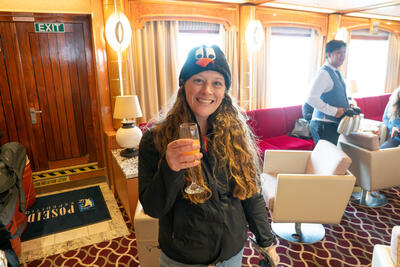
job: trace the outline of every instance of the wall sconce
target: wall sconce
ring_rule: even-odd
[[[254,52],[259,50],[261,48],[263,40],[264,40],[264,33],[262,25],[260,21],[258,20],[251,20],[248,25],[246,29],[245,36],[245,40],[247,45],[250,50]]]
[[[120,155],[124,157],[130,158],[138,155],[138,148],[142,135],[142,133],[140,129],[134,125],[134,119],[142,116],[142,114],[137,95],[128,95],[124,96],[117,96],[116,99],[113,117],[117,119],[122,119],[122,127],[117,130],[116,136],[116,140],[119,146],[126,148],[120,152]]]
[[[131,40],[132,32],[128,18],[121,12],[115,12],[111,14],[106,23],[105,32],[106,38],[109,44],[114,50],[122,52],[127,48]]]
[[[121,95],[123,95],[123,91],[122,68],[122,58],[121,54],[128,46],[130,44],[132,33],[128,18],[122,13],[116,11],[116,5],[115,8],[115,13],[111,14],[106,23],[105,32],[106,38],[109,44],[113,49],[117,51],[118,61],[119,75],[120,87]]]

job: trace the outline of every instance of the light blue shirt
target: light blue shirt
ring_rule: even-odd
[[[388,114],[389,108],[391,104],[391,103],[390,99],[386,106],[383,117],[383,122],[388,129],[389,135],[393,132],[392,131],[393,127],[396,127],[400,129],[400,118],[398,117],[397,117],[392,121],[389,120]],[[395,139],[400,141],[400,137],[398,134],[395,138]]]

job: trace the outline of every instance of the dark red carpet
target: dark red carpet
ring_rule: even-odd
[[[277,238],[277,251],[280,258],[280,264],[286,267],[331,267],[371,266],[373,246],[377,244],[389,244],[392,226],[400,225],[400,186],[392,189],[383,191],[388,199],[388,204],[380,208],[367,208],[349,203],[340,225],[325,225],[326,237],[320,242],[310,245],[302,245],[290,243]],[[136,247],[136,241],[134,231],[125,212],[119,202],[120,209],[132,234],[64,253],[51,256],[24,264],[24,266],[139,266]],[[245,248],[242,266],[258,266],[259,256],[247,243]]]

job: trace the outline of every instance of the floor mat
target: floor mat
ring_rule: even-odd
[[[35,238],[95,223],[110,219],[111,218],[99,186],[87,188],[56,194],[41,197],[37,198],[35,204],[26,211],[27,223],[27,227],[21,237],[22,242]]]

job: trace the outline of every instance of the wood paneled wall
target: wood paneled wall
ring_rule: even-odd
[[[374,21],[379,23],[378,28],[382,30],[388,31],[397,34],[400,38],[400,22],[398,21],[381,20],[377,19],[362,18],[356,17],[347,16],[343,16],[341,20],[340,27],[345,27],[348,31],[352,30],[361,29],[369,29],[371,25],[372,22]]]
[[[317,30],[320,35],[326,36],[328,28],[328,14],[317,13],[313,12],[297,11],[272,8],[262,7],[257,7],[256,12],[256,19],[260,20],[264,27],[273,25],[276,26],[285,26],[298,27],[311,28]]]
[[[129,1],[130,9],[131,23],[134,28],[143,28],[145,21],[164,20],[180,20],[199,21],[224,24],[226,30],[231,30],[232,27],[238,28],[239,24],[239,6],[236,4],[212,3],[197,2],[177,1],[167,1],[145,0],[140,1],[136,0]]]

